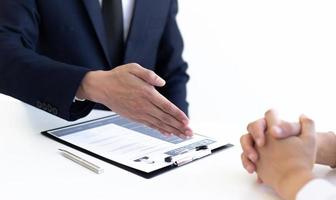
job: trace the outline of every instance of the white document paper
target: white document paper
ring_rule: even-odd
[[[165,161],[165,158],[170,157],[176,157],[186,152],[190,152],[199,146],[206,145],[211,150],[223,145],[216,141],[207,137],[195,134],[192,138],[184,140],[175,136],[164,136],[159,132],[142,124],[128,120],[118,115],[113,115],[113,116],[81,124],[50,131],[48,132],[58,138],[99,155],[111,160],[148,173],[167,166],[172,165],[172,163]]]

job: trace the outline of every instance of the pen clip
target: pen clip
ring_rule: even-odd
[[[211,154],[211,150],[205,145],[203,145],[201,146],[195,147],[195,149],[190,150],[181,154],[179,154],[175,156],[170,156],[166,158],[165,159],[166,162],[174,162],[172,163],[176,166],[180,166],[184,165],[193,161],[201,158]]]
[[[211,154],[211,150],[207,149],[200,151],[194,151],[192,154],[185,157],[183,157],[174,161],[174,165],[179,166],[181,166],[196,160],[204,157]]]

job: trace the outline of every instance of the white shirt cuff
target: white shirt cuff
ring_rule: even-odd
[[[330,183],[325,180],[321,179],[314,179],[301,188],[296,197],[296,200],[335,200],[336,198],[336,187]]]
[[[80,101],[82,102],[86,100],[85,99],[81,99],[75,96],[73,100],[73,102]]]

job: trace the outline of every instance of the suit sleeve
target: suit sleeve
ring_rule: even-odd
[[[176,17],[178,10],[178,5],[177,0],[172,0],[170,5],[170,9],[164,31],[161,40],[158,52],[157,63],[157,68],[156,73],[166,80],[166,86],[158,89],[161,93],[188,115],[188,103],[186,99],[187,95],[186,85],[189,79],[187,72],[187,63],[183,60],[182,55],[184,46],[182,37],[177,24]]]
[[[44,56],[37,53],[36,48],[38,44],[40,18],[35,0],[1,0],[0,5],[0,92],[18,99],[24,102],[39,108],[59,117],[72,121],[85,116],[92,110],[94,104],[88,101],[83,103],[73,103],[74,97],[82,79],[89,70],[88,68],[61,63]]]

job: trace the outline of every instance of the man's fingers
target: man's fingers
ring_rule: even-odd
[[[159,131],[162,134],[166,136],[171,136],[171,135],[168,130],[166,130],[161,127],[156,126],[156,125],[149,121],[144,119],[137,119],[135,120],[149,127]]]
[[[278,113],[274,109],[270,109],[265,113],[265,117],[267,129],[267,132],[272,135],[279,135],[283,134],[283,130],[278,126],[281,124],[281,121],[279,117],[278,118]]]
[[[281,120],[279,119],[277,111],[273,109],[271,109],[267,111],[266,110],[265,117],[267,128],[274,126],[276,126],[280,124],[281,122]]]
[[[302,128],[300,137],[304,139],[310,140],[314,138],[315,138],[315,125],[313,120],[309,118],[304,115],[301,115],[300,118],[301,130]]]
[[[160,94],[158,91],[154,90],[154,94],[155,93],[151,98],[147,99],[151,102],[164,112],[173,117],[178,121],[185,125],[187,129],[189,122],[189,120],[185,113],[182,111],[176,106]],[[191,133],[185,133],[188,134],[193,134]],[[190,127],[189,129],[191,130]]]
[[[258,154],[254,147],[254,142],[253,138],[251,134],[246,134],[242,136],[240,140],[243,151],[243,154],[252,162],[256,163],[258,159]]]
[[[256,168],[254,164],[244,155],[244,153],[241,154],[241,159],[243,167],[248,171],[248,173],[252,174],[253,173],[254,173]]]
[[[172,134],[173,134],[179,137],[184,139],[190,136],[183,133],[185,132],[183,132],[176,128],[164,123],[164,122],[154,116],[150,115],[148,115],[144,117],[144,121],[145,120],[149,122],[155,126],[160,128],[161,129],[165,130],[165,133]]]
[[[133,63],[131,68],[130,69],[130,73],[131,73],[141,79],[153,86],[161,87],[165,85],[166,82],[159,76],[154,72],[143,67],[137,64]]]
[[[260,147],[264,145],[265,141],[265,133],[264,135],[266,128],[266,122],[264,118],[257,120],[249,124],[247,127],[248,132],[250,133],[254,140],[256,144]]]
[[[301,131],[301,127],[299,123],[292,123],[284,121],[281,121],[280,125],[274,130],[274,128],[273,127],[273,131],[270,131],[271,135],[276,138],[279,139],[287,138],[288,137],[293,136],[297,136],[299,135]]]
[[[155,105],[154,104],[150,104],[152,105],[152,109],[149,114],[157,119],[166,125],[170,127],[173,127],[179,131],[178,133],[181,134],[188,136],[192,136],[192,130],[181,122],[177,120],[173,117],[165,112],[164,112]]]

